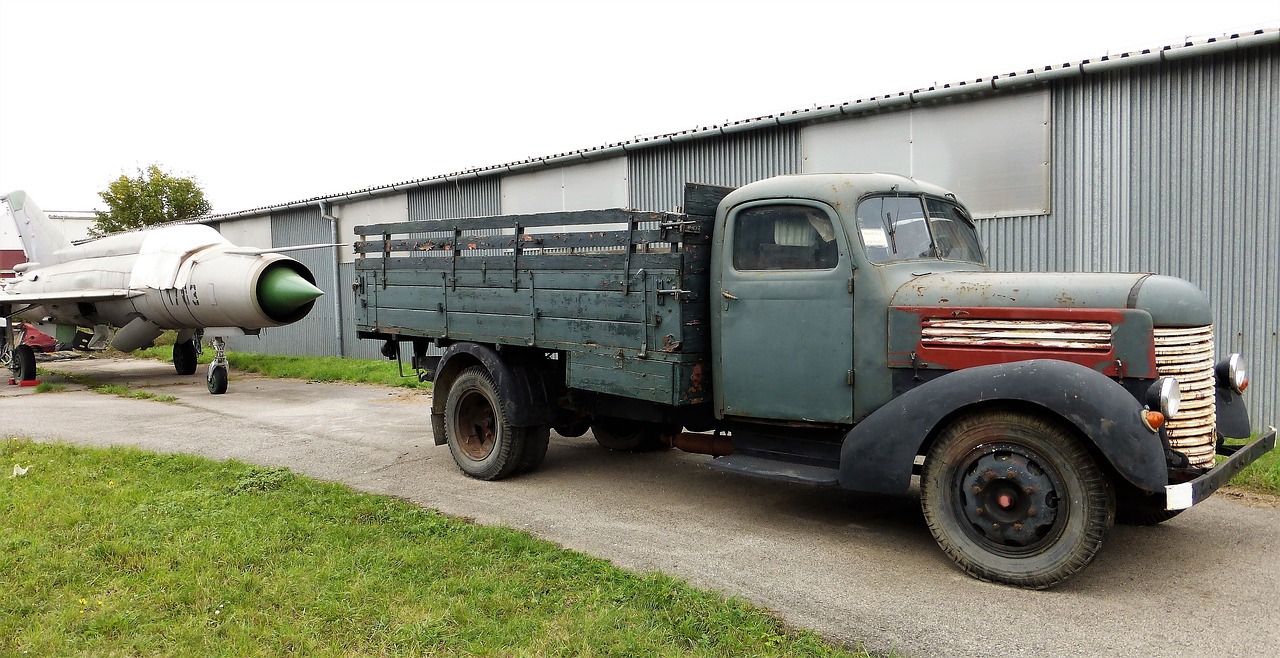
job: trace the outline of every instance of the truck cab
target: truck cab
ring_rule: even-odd
[[[887,313],[893,293],[908,282],[926,273],[987,270],[984,255],[968,212],[946,190],[894,174],[816,175],[777,177],[729,193],[717,218],[712,265],[715,401],[717,417],[852,425],[894,397],[886,349]],[[792,372],[806,373],[800,381],[785,375]]]

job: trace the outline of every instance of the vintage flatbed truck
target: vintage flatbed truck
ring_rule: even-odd
[[[435,381],[430,426],[466,474],[488,481],[535,469],[545,457],[551,428],[565,437],[592,433],[603,446],[632,452],[673,447],[713,455],[707,465],[735,473],[870,492],[906,493],[917,474],[925,520],[946,554],[975,578],[1032,588],[1052,587],[1091,562],[1113,521],[1159,524],[1207,497],[1232,475],[1275,445],[1275,427],[1241,448],[1224,445],[1224,438],[1251,437],[1250,422],[1241,396],[1248,379],[1238,354],[1215,360],[1210,306],[1204,294],[1185,280],[1147,274],[1047,274],[990,272],[971,219],[953,194],[933,185],[888,173],[779,176],[735,189],[687,185],[682,213],[603,210],[391,223],[356,227],[358,335],[384,341],[383,355],[399,360],[403,343],[420,378]]]

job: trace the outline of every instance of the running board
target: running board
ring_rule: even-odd
[[[706,463],[708,467],[716,470],[787,482],[826,486],[837,486],[839,482],[839,469],[801,464],[746,455],[731,455],[714,458]]]

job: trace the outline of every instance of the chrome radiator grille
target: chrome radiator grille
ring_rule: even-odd
[[[1186,455],[1192,466],[1205,468],[1213,466],[1215,449],[1215,385],[1213,331],[1212,326],[1188,328],[1154,328],[1156,366],[1159,375],[1175,377],[1179,383],[1182,399],[1181,409],[1175,418],[1169,420],[1165,426],[1171,447]]]

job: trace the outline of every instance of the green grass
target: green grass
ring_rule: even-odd
[[[97,393],[116,396],[126,398],[164,402],[177,402],[177,397],[170,395],[153,393],[145,390],[133,389],[123,385],[99,383],[87,377],[70,373],[53,370],[46,371],[42,369],[41,372],[48,372],[71,380],[88,388]],[[36,387],[37,393],[62,391],[66,389],[66,385],[49,383],[46,389],[46,383],[42,383]]]
[[[659,655],[756,656],[851,656],[808,632],[789,631],[779,620],[741,601],[699,591],[661,574],[637,575],[513,530],[478,526],[390,498],[367,495],[274,469],[180,455],[159,455],[126,448],[90,449],[4,438],[0,443],[0,463],[29,466],[27,475],[0,479],[0,573],[5,574],[0,606],[0,655],[396,656],[401,655],[608,656]]]
[[[388,361],[334,357],[288,356],[233,352],[228,352],[227,357],[233,371],[253,372],[276,378],[293,378],[314,381],[364,383],[406,388],[431,390],[431,382],[419,382],[411,369],[405,366],[407,377],[402,377],[395,362]],[[159,345],[132,353],[136,356],[172,362],[172,345]],[[206,347],[199,359],[200,364],[212,361],[213,349]]]
[[[1257,493],[1280,496],[1280,447],[1265,454],[1233,478],[1228,484],[1233,487],[1244,489]],[[1260,435],[1256,435],[1249,440],[1256,439]]]
[[[60,392],[66,390],[66,385],[52,383],[45,381],[41,381],[35,388],[35,393]]]

